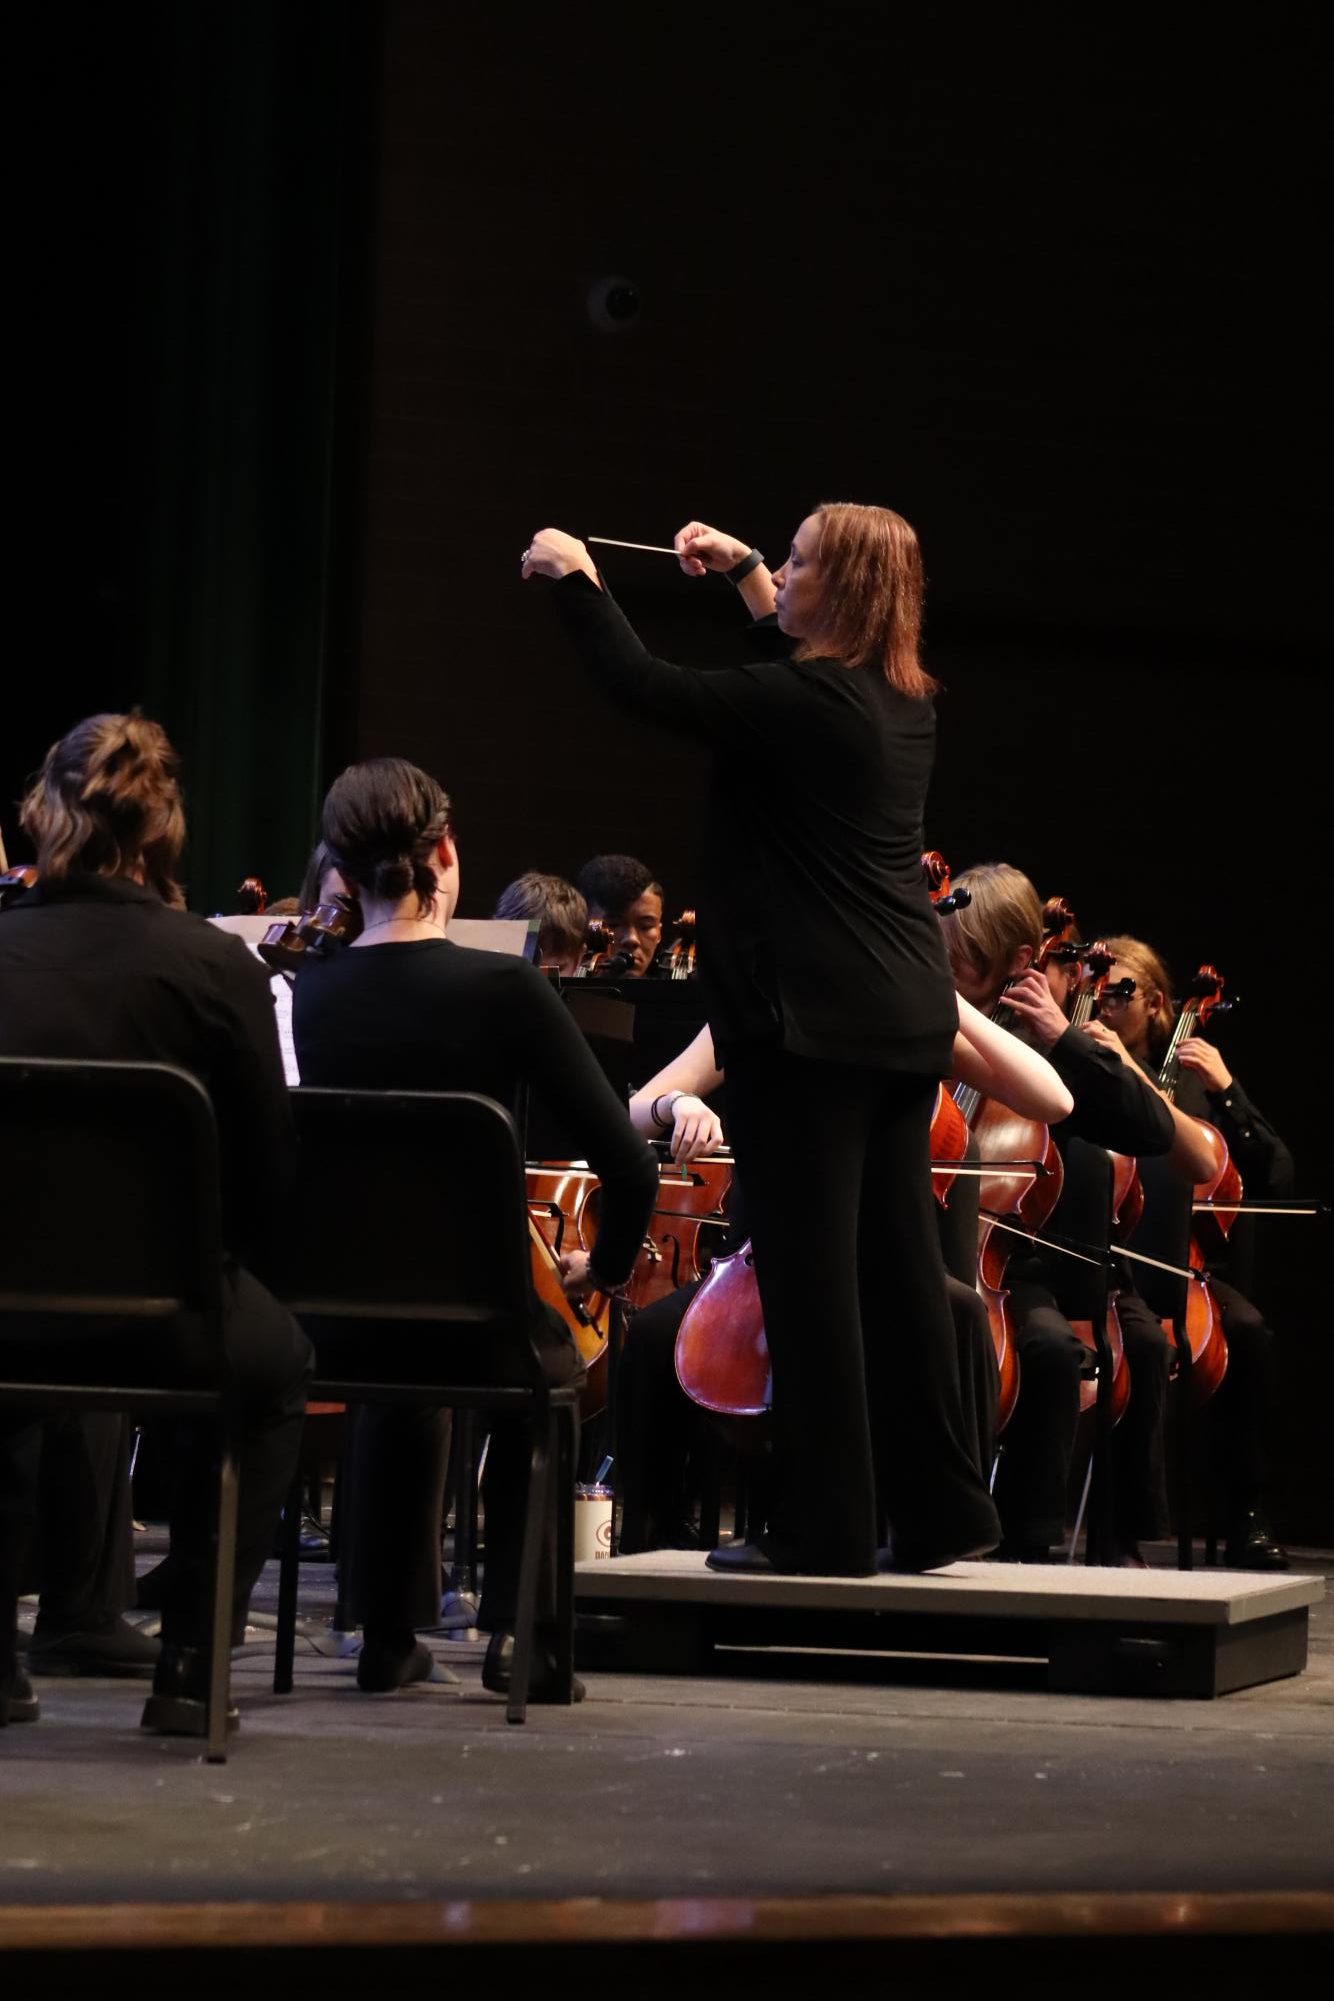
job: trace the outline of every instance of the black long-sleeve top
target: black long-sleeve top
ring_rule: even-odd
[[[938,925],[922,880],[923,811],[934,755],[935,727],[932,703],[896,692],[877,668],[850,669],[836,660],[773,661],[712,671],[693,671],[651,656],[608,593],[577,571],[555,585],[552,597],[595,686],[617,705],[709,745],[715,753],[706,806],[699,913],[700,971],[720,1062],[749,1042],[779,1042],[796,1055],[941,1076],[949,1071],[958,1013]]]
[[[1042,1234],[1055,1244],[1070,1241],[1091,1251],[1106,1250],[1108,1215],[1107,1151],[1143,1157],[1165,1156],[1172,1146],[1175,1130],[1169,1109],[1150,1085],[1111,1050],[1072,1027],[1045,1054],[1075,1099],[1071,1114],[1050,1129],[1065,1166],[1062,1194]],[[1011,1280],[1022,1280],[1048,1288],[1069,1318],[1088,1318],[1095,1298],[1090,1267],[1054,1249],[1015,1247],[1008,1268]],[[1123,1271],[1118,1282],[1124,1286],[1134,1281]]]
[[[271,1266],[281,1227],[281,1208],[292,1163],[292,1123],[267,972],[241,941],[189,913],[167,908],[153,892],[124,878],[73,874],[59,885],[38,885],[0,918],[0,1055],[167,1062],[197,1075],[210,1094],[218,1127],[225,1241],[231,1253],[262,1274]]]
[[[1061,1150],[1069,1139],[1078,1138],[1117,1153],[1146,1157],[1164,1154],[1171,1150],[1175,1131],[1170,1111],[1156,1091],[1110,1049],[1075,1028],[1068,1029],[1046,1055],[1075,1100],[1072,1112],[1051,1130]]]
[[[1208,1121],[1220,1131],[1250,1197],[1280,1200],[1291,1196],[1295,1183],[1295,1165],[1290,1151],[1268,1119],[1250,1099],[1236,1076],[1223,1091],[1208,1090],[1198,1073],[1182,1070],[1178,1079],[1175,1101],[1182,1112]]]
[[[354,1089],[465,1090],[488,1095],[515,1111],[519,1085],[532,1085],[602,1182],[599,1230],[591,1261],[599,1278],[616,1285],[628,1278],[657,1194],[658,1172],[651,1150],[637,1134],[583,1038],[546,979],[524,960],[427,939],[349,948],[325,962],[311,961],[297,977],[293,1008],[294,1040],[303,1084]]]

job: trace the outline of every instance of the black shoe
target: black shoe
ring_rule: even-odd
[[[40,1713],[39,1703],[26,1673],[17,1669],[7,1683],[0,1685],[0,1726],[38,1720]]]
[[[459,1676],[437,1662],[427,1645],[415,1640],[406,1649],[401,1643],[368,1637],[364,1642],[357,1663],[357,1686],[364,1693],[388,1694],[411,1685],[423,1683],[459,1686]]]
[[[514,1637],[510,1632],[495,1632],[489,1642],[482,1670],[482,1684],[490,1692],[507,1697],[510,1692]],[[537,1634],[531,1656],[528,1701],[536,1704],[561,1702],[565,1699],[555,1693],[558,1671],[554,1653]],[[586,1698],[586,1686],[576,1674],[572,1679],[570,1702],[579,1703]]]
[[[160,1643],[120,1616],[92,1630],[74,1630],[44,1624],[40,1614],[28,1651],[30,1672],[39,1676],[103,1676],[152,1678],[159,1659]]]
[[[199,1648],[177,1646],[164,1642],[153,1680],[153,1691],[147,1700],[141,1718],[141,1728],[158,1734],[203,1737],[207,1735],[206,1704],[208,1673],[207,1654]],[[226,1715],[226,1727],[229,1733],[239,1728],[239,1711],[229,1697]]]
[[[716,1572],[727,1574],[777,1575],[782,1573],[780,1566],[763,1544],[732,1540],[710,1551],[705,1559],[706,1567]]]
[[[1273,1536],[1258,1510],[1251,1510],[1236,1524],[1227,1538],[1224,1561],[1227,1568],[1267,1572],[1281,1572],[1290,1569],[1290,1561],[1286,1552]]]
[[[873,1569],[856,1569],[845,1564],[837,1565],[824,1558],[802,1559],[786,1545],[777,1544],[767,1533],[759,1542],[731,1541],[711,1551],[705,1559],[706,1567],[723,1574],[772,1576],[791,1575],[814,1577],[863,1577],[875,1574]]]

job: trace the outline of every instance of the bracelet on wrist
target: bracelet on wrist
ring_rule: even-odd
[[[660,1094],[653,1100],[650,1109],[650,1116],[653,1124],[659,1131],[666,1132],[671,1130],[674,1122],[671,1114],[676,1102],[682,1097],[689,1094],[679,1090]],[[659,1106],[666,1102],[668,1115],[664,1118],[659,1113]]]
[[[738,585],[756,569],[764,564],[765,559],[760,549],[752,548],[739,562],[730,569],[723,573],[728,581],[734,586]]]

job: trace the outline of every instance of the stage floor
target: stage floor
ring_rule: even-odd
[[[1309,1665],[1305,1674],[1208,1701],[1050,1694],[1038,1665],[976,1661],[759,1661],[720,1679],[590,1674],[588,1701],[576,1710],[535,1708],[520,1729],[479,1686],[481,1643],[437,1642],[463,1684],[368,1699],[355,1692],[353,1662],[299,1650],[294,1696],[271,1694],[271,1652],[260,1642],[235,1665],[243,1722],[226,1767],[201,1765],[194,1745],[139,1735],[143,1683],[42,1681],[43,1720],[0,1735],[0,1902],[28,1905],[111,1901],[770,1896],[1328,1889],[1334,1868],[1334,1596],[1311,1609]],[[302,1615],[329,1614],[332,1578],[327,1567],[303,1566]],[[1303,1556],[1295,1567],[1330,1579],[1334,1558]],[[811,1612],[809,1645],[821,1645],[819,1613]],[[273,1603],[272,1565],[256,1603]]]

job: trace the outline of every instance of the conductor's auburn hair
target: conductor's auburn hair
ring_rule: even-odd
[[[820,625],[796,649],[795,658],[833,657],[850,667],[877,667],[895,689],[914,698],[933,694],[938,686],[922,667],[919,656],[925,589],[924,569],[917,534],[902,516],[886,508],[841,502],[825,502],[812,515],[820,530],[817,551],[820,588]]]

